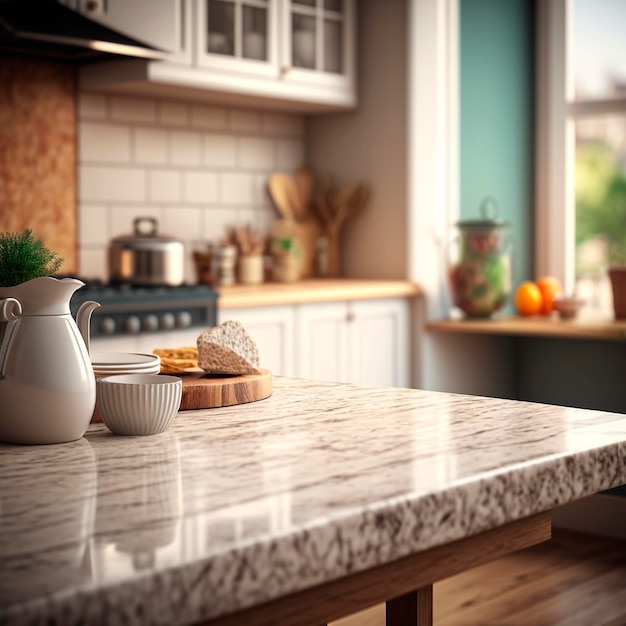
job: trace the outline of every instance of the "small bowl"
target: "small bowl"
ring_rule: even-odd
[[[582,308],[586,301],[575,297],[558,296],[553,299],[553,307],[558,312],[560,319],[572,319],[576,317],[580,309]]]
[[[100,378],[97,382],[97,393],[99,409],[103,422],[113,433],[123,435],[151,435],[166,431],[174,420],[180,407],[182,395],[182,381],[178,377],[153,374],[126,374]]]

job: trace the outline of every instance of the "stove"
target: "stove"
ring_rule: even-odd
[[[91,322],[90,334],[92,338],[99,338],[142,335],[152,333],[160,333],[197,328],[209,328],[217,325],[217,293],[210,285],[150,286],[135,286],[127,284],[109,284],[96,280],[78,278],[86,284],[74,293],[70,303],[71,312],[75,316],[78,309],[83,302],[90,300],[98,302],[101,306],[94,311]]]

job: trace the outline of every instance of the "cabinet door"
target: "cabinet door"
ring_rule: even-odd
[[[282,13],[281,34],[283,44],[282,53],[282,74],[284,80],[295,84],[302,83],[325,85],[330,87],[350,89],[354,88],[355,72],[355,0],[285,0]]]
[[[277,306],[275,307],[233,308],[218,310],[218,317],[219,323],[228,320],[239,321],[254,340],[259,350],[261,365],[264,369],[268,369],[276,376],[294,376],[294,363],[293,359],[294,349],[293,343],[294,327],[294,315],[292,306]]]
[[[410,387],[409,312],[409,302],[401,298],[352,302],[348,304],[350,321],[349,330],[350,381],[358,384],[385,387]]]
[[[190,44],[191,26],[191,0],[97,0],[72,0],[77,4],[76,8],[87,17],[112,28],[122,33],[168,52],[164,60],[175,62],[191,63],[191,48]],[[71,7],[71,1],[66,3]]]
[[[350,377],[348,367],[348,329],[347,308],[345,302],[331,302],[300,305],[297,309],[297,333],[296,340],[297,364],[297,375],[304,378],[318,380],[341,382],[348,382]]]
[[[277,40],[278,0],[196,0],[196,65],[202,67],[253,74],[278,76],[278,49]]]

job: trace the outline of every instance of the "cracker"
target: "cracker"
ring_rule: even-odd
[[[176,374],[183,373],[188,369],[198,367],[198,350],[194,347],[182,347],[180,348],[174,348],[154,349],[153,353],[159,356],[161,360],[161,364],[160,373],[165,374]]]

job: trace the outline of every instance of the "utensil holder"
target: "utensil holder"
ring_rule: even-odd
[[[264,274],[264,263],[262,255],[248,255],[246,256],[242,256],[239,261],[239,279],[242,284],[259,284],[263,282]]]

